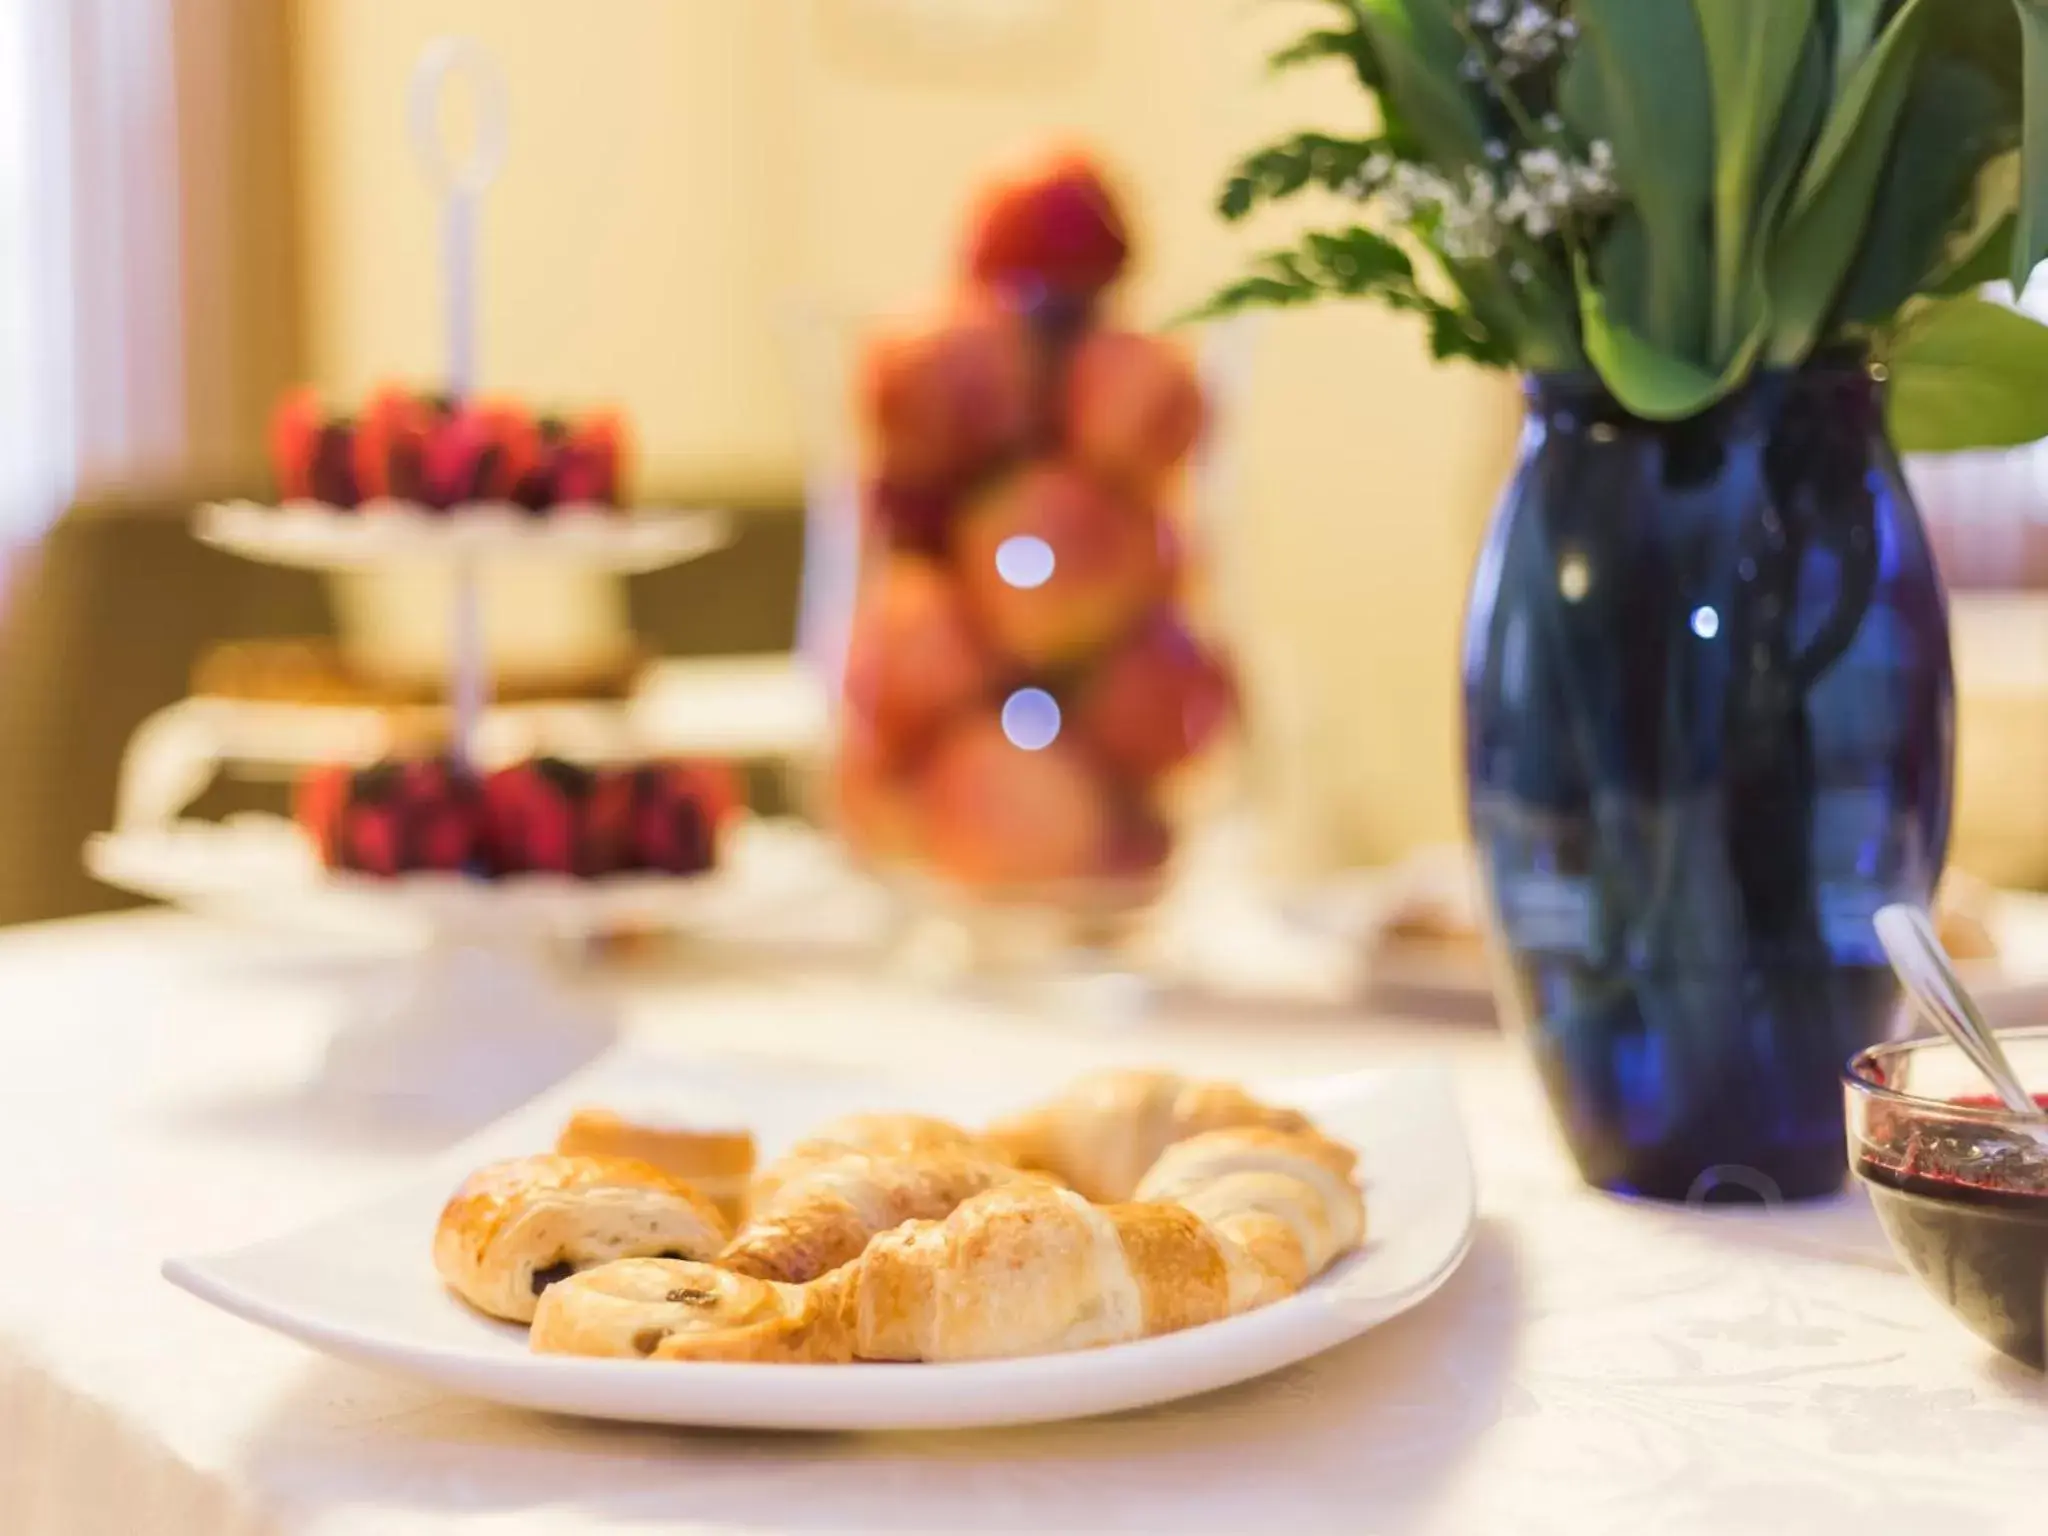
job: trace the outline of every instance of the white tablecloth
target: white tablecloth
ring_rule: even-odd
[[[299,1097],[350,988],[378,962],[337,949],[154,914],[28,929],[0,938],[0,1151],[9,1253],[0,1264],[0,1533],[64,1533],[789,1531],[1554,1532],[1562,1533],[2029,1530],[2048,1452],[2048,1389],[1963,1335],[1893,1264],[1861,1198],[1777,1214],[1637,1208],[1578,1186],[1514,1057],[1491,1032],[1457,1026],[1240,1015],[1106,1027],[951,1004],[848,980],[621,982],[634,1034],[670,1045],[981,1069],[1147,1059],[1220,1072],[1291,1071],[1443,1056],[1458,1066],[1482,1183],[1483,1230],[1460,1274],[1420,1311],[1308,1365],[1213,1397],[1119,1419],[956,1436],[795,1437],[637,1429],[527,1415],[384,1380],[213,1312],[157,1278],[162,1255],[251,1240],[362,1197],[430,1151],[433,1142],[339,1122]]]

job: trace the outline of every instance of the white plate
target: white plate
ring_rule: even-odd
[[[769,1154],[827,1117],[852,1108],[914,1107],[971,1119],[1013,1105],[1033,1091],[944,1086],[771,1064],[682,1062],[630,1054],[612,1058],[478,1137],[408,1189],[296,1231],[229,1252],[168,1260],[165,1278],[220,1308],[342,1358],[497,1402],[590,1417],[692,1425],[808,1430],[960,1429],[1071,1418],[1142,1407],[1222,1387],[1279,1369],[1342,1343],[1424,1300],[1450,1276],[1469,1248],[1474,1217],[1474,1181],[1449,1079],[1438,1071],[1375,1073],[1253,1085],[1276,1100],[1298,1105],[1359,1150],[1368,1206],[1369,1242],[1295,1297],[1248,1315],[1143,1342],[1066,1355],[974,1364],[810,1366],[661,1363],[534,1356],[520,1329],[479,1318],[442,1289],[428,1257],[437,1210],[463,1175],[481,1161],[543,1148],[576,1103],[659,1104],[665,1113],[713,1124],[751,1123]]]
[[[281,817],[249,812],[220,822],[182,820],[157,828],[98,834],[87,841],[83,860],[94,878],[132,893],[222,915],[252,917],[310,931],[350,934],[390,932],[395,926],[448,939],[471,935],[503,940],[575,940],[626,927],[667,932],[698,927],[729,898],[734,879],[727,867],[691,876],[633,873],[586,881],[562,875],[533,874],[486,880],[428,871],[388,879],[327,869],[303,829]]]
[[[443,511],[397,501],[376,501],[348,510],[319,502],[289,502],[277,507],[235,500],[203,506],[196,515],[195,534],[204,543],[265,563],[317,570],[363,569],[394,561],[540,559],[623,573],[647,573],[707,554],[731,540],[731,519],[720,511],[641,508],[560,507],[538,516],[506,503],[470,503]]]

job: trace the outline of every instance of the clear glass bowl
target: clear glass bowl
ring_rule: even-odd
[[[1959,1321],[2007,1355],[2037,1370],[2044,1369],[2044,1318],[2048,1318],[2048,1125],[2028,1121],[2001,1108],[1965,1056],[1944,1037],[1925,1037],[1872,1047],[1854,1058],[1845,1074],[1848,1152],[1853,1171],[1868,1191],[1884,1229],[1900,1259]],[[2000,1032],[1999,1037],[2022,1082],[2038,1097],[2048,1093],[2048,1026]]]
[[[806,789],[809,807],[899,899],[916,946],[941,968],[961,972],[1113,969],[1172,880],[1192,831],[1241,793],[1237,687],[1219,594],[1204,556],[1218,511],[1222,434],[1238,359],[1207,345],[1191,361],[1208,406],[1207,429],[1190,461],[1141,492],[1101,481],[1053,428],[946,493],[907,494],[880,485],[861,398],[875,371],[873,341],[903,322],[813,311],[793,327],[810,469],[799,648],[829,697],[833,741]],[[1032,379],[1059,380],[1081,340],[1025,316]],[[1034,414],[1063,409],[1054,383],[1038,382]],[[1131,411],[1130,396],[1112,389],[1102,409]]]

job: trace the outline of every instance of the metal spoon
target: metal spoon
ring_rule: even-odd
[[[1943,1030],[1988,1081],[2007,1110],[2030,1119],[2048,1122],[2048,1114],[2023,1087],[1991,1028],[1957,974],[1953,963],[1924,910],[1908,905],[1890,905],[1875,913],[1876,933],[1899,980],[1920,1012]]]

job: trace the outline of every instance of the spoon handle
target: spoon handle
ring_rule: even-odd
[[[1894,904],[1879,911],[1874,919],[1878,936],[1902,984],[1921,1012],[1943,1030],[1981,1073],[2009,1112],[2035,1119],[2045,1118],[2042,1108],[2021,1083],[1992,1030],[1962,982],[1926,913],[1915,907]]]

